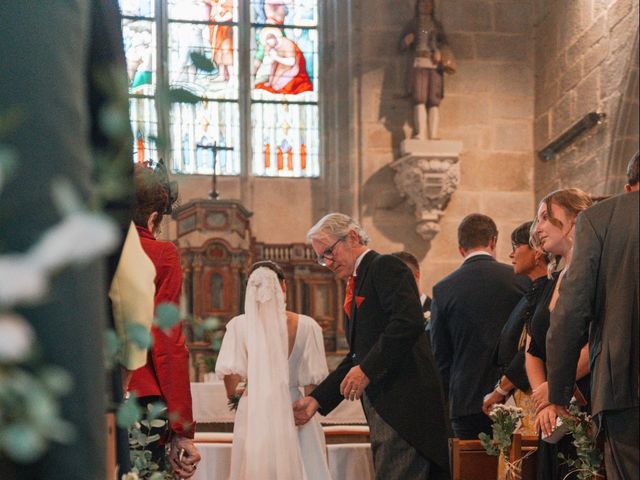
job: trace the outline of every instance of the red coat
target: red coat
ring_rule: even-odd
[[[161,396],[167,406],[172,431],[183,437],[193,438],[195,427],[193,420],[189,373],[189,353],[186,347],[181,322],[171,329],[169,335],[153,324],[152,329],[153,345],[148,354],[147,364],[133,373],[128,389],[139,397],[150,396]],[[146,228],[137,227],[143,249],[152,261],[156,269],[155,285],[156,289],[154,300],[155,305],[168,302],[179,305],[182,283],[182,274],[179,256],[176,246],[172,242],[158,241]]]

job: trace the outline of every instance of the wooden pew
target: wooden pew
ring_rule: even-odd
[[[496,480],[498,471],[498,457],[488,455],[479,440],[461,440],[453,437],[451,446],[452,464],[452,480]]]
[[[479,440],[461,440],[454,438],[452,442],[451,454],[452,458],[452,480],[496,480],[498,476],[498,457],[488,455]],[[537,436],[524,436],[514,433],[509,458],[510,463],[516,462],[526,456],[520,465],[521,469],[522,480],[536,480],[536,464]]]

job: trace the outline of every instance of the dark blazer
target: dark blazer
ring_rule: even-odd
[[[496,342],[507,319],[524,294],[530,283],[526,277],[514,275],[512,267],[498,262],[490,255],[480,255],[469,258],[455,271],[434,286],[431,310],[431,333],[432,347],[449,401],[449,411],[451,418],[482,413],[483,396],[492,391],[499,375],[498,369],[493,362],[493,355]]]
[[[577,219],[572,261],[560,286],[559,298],[551,317],[551,324],[547,337],[547,364],[550,401],[557,404],[568,404],[572,394],[579,351],[583,345],[580,341],[590,326],[589,339],[592,388],[592,413],[597,414],[603,411],[636,407],[640,404],[638,379],[640,350],[639,305],[639,192],[633,192],[615,196],[582,212]]]
[[[445,411],[442,390],[435,365],[424,330],[424,320],[416,284],[411,272],[401,260],[389,255],[381,255],[372,251],[364,256],[357,270],[355,296],[363,299],[358,307],[356,300],[352,304],[352,313],[345,328],[351,350],[339,365],[311,394],[320,404],[320,413],[325,415],[335,408],[343,399],[339,392],[340,383],[351,368],[359,364],[371,382],[365,392],[378,413],[404,439],[432,462],[432,478],[449,478],[449,465]]]
[[[525,368],[525,349],[524,342],[521,342],[524,328],[531,320],[541,297],[551,280],[544,276],[532,282],[530,288],[513,310],[503,328],[494,353],[494,364],[498,366],[500,374],[506,376],[519,390],[526,392],[531,390]]]

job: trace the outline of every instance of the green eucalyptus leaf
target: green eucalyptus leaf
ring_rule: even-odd
[[[45,438],[30,424],[21,422],[17,422],[4,427],[0,432],[0,449],[4,454],[17,463],[32,463],[44,454],[47,444]]]
[[[167,409],[166,405],[162,402],[155,402],[147,405],[147,418],[152,421],[158,418],[166,416]]]
[[[221,325],[220,319],[216,317],[210,317],[208,318],[202,322],[202,326],[204,330],[209,331],[211,331],[219,329]]]
[[[84,210],[84,204],[76,189],[68,179],[59,177],[53,179],[51,183],[52,199],[57,210],[63,215],[68,215],[79,212]]]
[[[128,428],[135,423],[138,422],[141,416],[141,410],[136,401],[130,398],[120,406],[116,414],[116,422],[119,427],[124,428]]]
[[[163,428],[166,424],[167,423],[166,420],[156,419],[150,421],[150,426],[153,428]]]
[[[162,303],[157,306],[155,314],[156,315],[155,322],[157,326],[163,329],[168,329],[176,325],[179,321],[179,311],[176,305],[171,303]]]
[[[143,349],[149,349],[152,345],[152,338],[149,330],[144,326],[140,324],[134,323],[126,323],[126,329],[127,335],[131,340],[135,344],[139,347]]]
[[[60,367],[53,365],[43,367],[40,371],[40,377],[47,388],[57,396],[62,396],[68,394],[73,389],[73,378],[67,371]]]

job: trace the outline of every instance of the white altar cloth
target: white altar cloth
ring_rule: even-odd
[[[329,467],[333,480],[374,480],[374,472],[371,449],[369,444],[359,443],[361,444],[336,444],[327,446],[328,461]],[[227,480],[230,470],[231,450],[233,446],[229,443],[195,443],[202,457],[195,474],[191,479],[196,480]]]
[[[199,423],[234,423],[235,412],[229,410],[224,384],[221,380],[215,382],[195,382],[191,383],[191,388],[193,412],[194,420]],[[322,424],[348,424],[365,425],[366,421],[360,401],[351,402],[345,400],[326,417],[320,416],[320,420]]]

